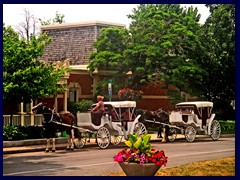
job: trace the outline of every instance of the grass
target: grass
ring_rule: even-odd
[[[234,157],[230,157],[217,159],[205,161],[201,161],[188,164],[175,167],[171,168],[162,168],[157,172],[155,176],[235,176],[235,155]],[[115,172],[117,173],[113,173],[105,175],[106,176],[127,176],[122,172]]]

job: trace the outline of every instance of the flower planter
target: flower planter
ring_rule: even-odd
[[[119,162],[119,164],[121,167],[123,171],[126,175],[127,176],[154,176],[160,168],[162,166],[159,166],[153,163],[144,164],[130,163]]]

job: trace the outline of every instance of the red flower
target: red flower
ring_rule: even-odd
[[[125,89],[120,89],[118,92],[118,97],[122,100],[131,100],[136,101],[141,99],[142,97],[143,92],[142,91],[138,91],[128,88],[123,88]]]

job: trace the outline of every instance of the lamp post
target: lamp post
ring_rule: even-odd
[[[109,79],[108,82],[108,93],[109,101],[111,101],[112,95],[112,79]]]

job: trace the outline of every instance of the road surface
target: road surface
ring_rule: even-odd
[[[73,152],[71,151],[60,150],[54,153],[35,152],[3,155],[3,176],[103,176],[115,172],[123,172],[117,162],[113,162],[113,156],[126,146],[123,143],[117,146],[110,146],[106,149],[100,149],[97,145],[94,147],[90,147],[86,146],[81,149],[75,149]],[[231,156],[235,156],[235,137],[228,137],[226,138],[221,138],[217,141],[214,141],[209,138],[198,139],[191,143],[184,141],[186,140],[176,141],[171,143],[151,142],[152,146],[157,149],[163,149],[168,157],[168,161],[167,166],[161,168],[168,168],[203,160],[207,160]]]

